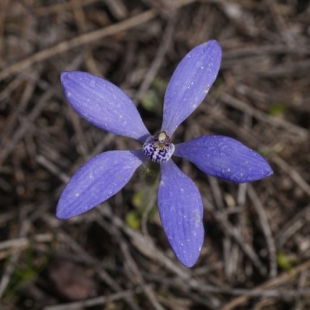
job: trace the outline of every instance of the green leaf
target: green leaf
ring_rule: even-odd
[[[282,104],[274,104],[270,106],[268,110],[268,113],[273,116],[280,116],[284,114],[287,110],[287,106]]]
[[[291,261],[288,256],[287,256],[283,250],[280,250],[278,253],[277,258],[277,262],[279,267],[284,270],[289,271],[293,270],[292,269]]]
[[[139,212],[134,210],[127,213],[126,218],[126,222],[129,227],[135,230],[138,230],[140,228],[141,224],[141,217],[139,213]]]
[[[163,114],[162,113],[162,104],[167,84],[164,80],[157,78],[156,77],[151,84],[149,89],[142,95],[141,100],[141,105],[147,110],[151,112],[153,112],[159,115]]]

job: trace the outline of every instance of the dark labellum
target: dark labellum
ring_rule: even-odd
[[[143,148],[144,154],[154,162],[160,163],[167,162],[171,157],[174,152],[175,148],[174,144],[170,142],[170,139],[168,135],[163,131],[158,133],[153,136],[149,137],[145,142],[143,146]]]

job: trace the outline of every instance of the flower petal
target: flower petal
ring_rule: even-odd
[[[247,147],[237,140],[225,136],[210,135],[197,138],[188,142],[182,143],[175,146],[175,151],[174,155],[186,158],[197,166],[202,171],[212,176],[221,178],[230,181],[238,183],[250,182],[264,178],[272,174],[273,172],[267,161],[259,154]]]
[[[219,71],[222,55],[221,48],[217,41],[211,40],[194,48],[181,61],[175,71],[169,83],[165,96],[164,105],[163,122],[161,131],[165,131],[170,137],[179,125],[182,122],[191,114],[204,99],[215,80]]]
[[[73,108],[85,119],[89,122],[105,130],[118,135],[127,136],[138,140],[143,143],[150,134],[143,123],[141,118],[135,106],[129,97],[119,88],[113,84],[103,79],[88,73],[76,71],[64,72],[61,75],[61,82],[67,99]]]
[[[176,166],[172,160],[161,164],[161,179],[158,192],[158,203],[159,213],[163,227],[173,250],[179,261],[187,267],[192,267],[197,260],[202,247],[204,236],[204,232],[202,220],[203,218],[203,206],[200,194],[195,184]]]
[[[57,206],[56,216],[60,219],[67,219],[76,216],[89,210],[100,203],[106,200],[115,194],[125,186],[132,176],[134,172],[146,159],[146,158],[141,151],[110,151],[98,155],[94,157],[87,162],[80,168],[77,171],[70,180],[64,190],[61,196]]]

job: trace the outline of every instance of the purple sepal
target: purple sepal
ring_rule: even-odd
[[[237,183],[242,183],[254,181],[264,178],[272,174],[273,172],[269,164],[261,155],[247,147],[237,140],[225,136],[209,135],[207,136],[203,136],[187,142],[175,145],[175,150],[174,155],[186,158],[197,166],[201,170],[209,175]]]
[[[161,164],[161,179],[158,191],[158,207],[162,225],[172,248],[179,261],[187,267],[192,267],[196,262],[199,256],[202,246],[204,237],[203,218],[203,206],[200,194],[196,186],[190,178],[188,178],[171,160]]]
[[[113,84],[103,79],[88,73],[76,71],[64,72],[61,75],[61,82],[67,99],[77,113],[89,122],[106,131],[119,135],[127,136],[138,140],[143,143],[150,134],[146,128],[135,106],[129,97],[119,88]]]
[[[178,126],[201,104],[215,80],[218,74],[222,57],[222,53],[221,48],[217,41],[211,40],[206,43],[199,45],[190,51],[182,60],[177,67],[168,85],[165,96],[164,103],[163,122],[161,130],[166,132],[171,137]]]
[[[100,154],[92,158],[81,167],[76,172],[70,180],[62,193],[57,206],[56,215],[59,219],[67,219],[76,216],[85,212],[111,197],[124,187],[128,182],[137,168],[147,159],[140,149],[139,151],[111,151]]]

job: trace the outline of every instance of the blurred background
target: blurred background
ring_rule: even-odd
[[[310,140],[310,0],[200,0],[0,0],[0,309],[39,309],[52,310],[85,309],[174,309],[256,309],[310,309]],[[56,219],[55,210],[59,196],[70,176],[90,157],[108,150],[138,149],[142,146],[132,139],[114,136],[91,125],[76,114],[66,101],[60,85],[59,74],[66,70],[82,70],[104,77],[120,87],[134,100],[150,133],[155,133],[161,126],[163,97],[168,82],[179,61],[193,47],[210,39],[218,39],[223,49],[223,61],[219,75],[204,103],[179,127],[173,138],[174,144],[208,134],[219,134],[233,137],[264,155],[274,169],[274,175],[258,182],[239,185],[208,177],[186,161],[178,160],[177,165],[194,180],[202,195],[205,209],[204,218],[206,237],[200,258],[192,270],[185,268],[176,259],[167,241],[158,216],[156,201],[159,174],[158,167],[142,166],[122,191],[90,212],[66,221]]]

